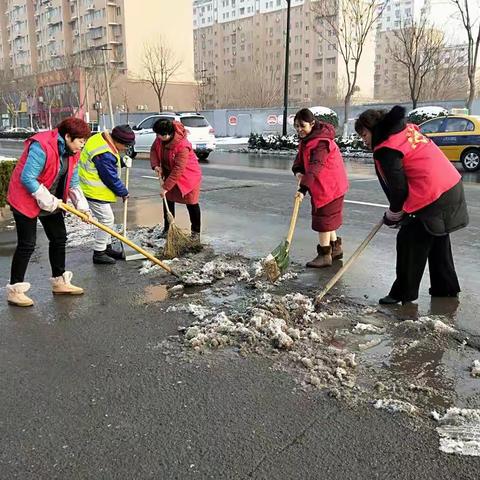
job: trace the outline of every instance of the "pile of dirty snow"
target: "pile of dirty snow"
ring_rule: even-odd
[[[440,416],[436,411],[432,412],[433,418],[438,421],[440,425],[437,429],[440,439],[440,450],[446,453],[450,453],[473,456],[480,456],[480,410],[469,409],[449,408],[444,416]]]

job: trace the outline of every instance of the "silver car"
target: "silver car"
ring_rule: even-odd
[[[157,135],[153,132],[153,126],[156,121],[164,119],[180,121],[184,126],[187,132],[187,137],[199,159],[205,160],[216,147],[216,142],[214,130],[205,117],[197,113],[180,113],[166,112],[150,116],[141,121],[137,126],[132,127],[135,132],[136,141],[134,147],[130,150],[129,154],[134,157],[138,153],[149,153],[151,147]]]

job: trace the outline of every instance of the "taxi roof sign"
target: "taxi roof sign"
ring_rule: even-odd
[[[469,112],[468,108],[453,108],[450,110],[450,114],[455,115],[468,115],[469,113]]]

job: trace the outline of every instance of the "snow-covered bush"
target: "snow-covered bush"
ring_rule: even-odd
[[[296,149],[298,144],[298,140],[296,135],[288,135],[284,136],[275,134],[271,134],[265,135],[252,133],[249,138],[248,143],[249,148],[253,149],[268,150],[283,150]]]
[[[269,134],[269,135],[254,134],[252,133],[249,138],[248,145],[250,149],[263,150],[289,150],[296,149],[298,145],[298,139],[296,135],[289,135],[285,137],[278,135]],[[347,137],[337,136],[335,140],[337,144],[342,151],[363,151],[367,149],[362,139],[357,134],[353,134]]]
[[[429,106],[431,107],[420,107],[409,112],[407,118],[408,122],[414,124],[419,125],[424,122],[431,119],[448,115],[448,110],[442,107]]]

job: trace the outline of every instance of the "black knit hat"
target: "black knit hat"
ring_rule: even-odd
[[[114,128],[111,133],[112,138],[119,143],[126,145],[135,145],[135,134],[129,125],[121,125]]]

